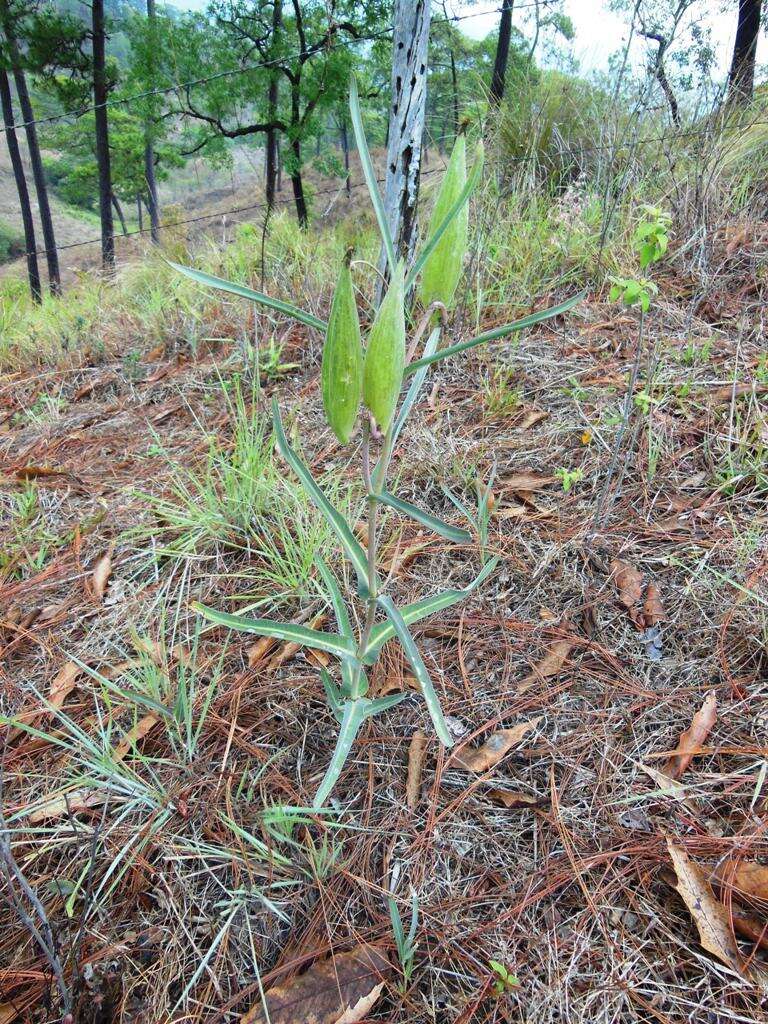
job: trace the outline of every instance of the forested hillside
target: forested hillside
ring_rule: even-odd
[[[502,0],[498,7],[413,0],[215,0],[199,11],[144,3],[0,0],[0,905],[0,1024],[474,1022],[763,1022],[766,1018],[768,863],[766,836],[768,369],[764,315],[768,265],[768,98],[762,61],[766,13],[756,0],[591,0],[593,19],[568,0]]]

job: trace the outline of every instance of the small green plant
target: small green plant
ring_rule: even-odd
[[[655,283],[645,278],[636,279],[609,277],[612,284],[610,292],[610,301],[616,301],[620,299],[627,306],[639,305],[644,314],[650,309],[651,295],[658,293],[658,288]]]
[[[490,416],[506,416],[511,414],[520,406],[523,396],[522,388],[513,386],[515,372],[512,368],[498,367],[494,371],[490,379],[486,379],[483,385],[483,402]]]
[[[398,906],[392,897],[388,898],[389,913],[399,961],[403,976],[400,985],[401,994],[405,992],[409,986],[413,973],[417,948],[416,935],[418,927],[418,898],[416,892],[412,890],[411,897],[411,912],[409,929],[406,935]]]
[[[324,667],[320,673],[329,707],[339,726],[337,743],[326,773],[314,797],[313,807],[322,807],[336,784],[362,723],[408,698],[406,693],[369,699],[367,669],[376,662],[386,641],[397,638],[413,671],[439,739],[447,748],[454,744],[432,681],[408,626],[463,599],[486,580],[497,561],[487,561],[472,583],[397,608],[378,575],[379,517],[383,507],[405,515],[456,544],[468,544],[472,533],[448,523],[387,491],[387,476],[397,440],[421,391],[430,366],[466,350],[513,333],[572,308],[582,295],[440,350],[441,325],[433,326],[435,313],[450,301],[450,288],[425,308],[408,345],[405,302],[429,262],[432,279],[453,282],[464,261],[464,247],[439,245],[466,205],[482,173],[482,145],[469,175],[464,164],[464,137],[460,136],[452,173],[445,177],[437,200],[446,212],[432,228],[431,235],[407,272],[397,257],[363,129],[355,79],[350,84],[350,111],[356,142],[386,255],[390,283],[368,333],[366,351],[358,353],[357,312],[349,306],[348,260],[342,266],[329,324],[293,305],[211,275],[174,264],[178,270],[199,283],[257,301],[324,334],[323,399],[327,420],[342,444],[351,438],[361,420],[361,472],[367,508],[367,551],[359,542],[349,521],[336,508],[287,437],[276,399],[272,407],[273,436],[277,449],[327,523],[353,569],[363,610],[357,636],[338,580],[321,558],[315,557],[317,571],[339,631],[334,634],[294,624],[234,615],[198,605],[198,610],[212,622],[246,632],[275,637],[327,652],[338,659],[340,682]],[[426,335],[422,356],[407,363],[408,353],[415,353]],[[401,401],[403,380],[412,379]]]
[[[275,380],[297,368],[299,364],[295,363],[287,363],[282,361],[282,356],[284,344],[276,342],[275,337],[271,337],[265,349],[259,350],[259,373],[270,381]]]
[[[567,493],[572,489],[573,485],[583,480],[584,474],[583,469],[579,468],[572,470],[562,467],[555,470],[555,475],[561,482],[563,491]]]
[[[713,346],[713,339],[707,339],[699,345],[689,341],[680,354],[680,364],[687,367],[709,362]]]
[[[519,986],[519,979],[513,974],[501,963],[492,959],[489,964],[494,974],[495,978],[492,985],[492,989],[495,995],[499,997],[512,992]]]
[[[669,213],[653,206],[643,206],[645,217],[638,226],[634,234],[634,240],[638,253],[641,270],[647,268],[651,264],[659,261],[667,251],[669,240],[668,234],[671,222],[671,217]]]

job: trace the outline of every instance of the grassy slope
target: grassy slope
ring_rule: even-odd
[[[500,729],[535,722],[521,744],[481,776],[462,769],[435,743],[422,702],[415,696],[362,732],[337,794],[338,827],[274,809],[308,804],[334,744],[334,723],[323,701],[316,659],[239,634],[198,633],[192,599],[230,610],[256,604],[290,619],[323,615],[310,558],[325,536],[259,438],[260,411],[275,393],[317,471],[333,474],[339,502],[359,494],[356,473],[323,424],[318,385],[319,338],[297,327],[256,317],[240,303],[193,294],[152,263],[89,299],[91,315],[74,353],[58,349],[45,374],[15,370],[4,382],[5,545],[3,701],[40,735],[12,731],[5,757],[6,812],[20,860],[53,922],[82,1021],[215,1020],[258,1002],[258,986],[284,981],[319,958],[362,941],[379,943],[399,972],[384,894],[394,890],[406,919],[412,886],[421,905],[414,979],[403,996],[392,984],[369,1018],[394,1021],[611,1020],[761,1019],[755,990],[701,950],[689,913],[673,890],[666,841],[670,834],[705,867],[765,856],[757,710],[765,696],[764,500],[768,482],[761,438],[766,376],[758,325],[762,250],[718,242],[718,288],[701,304],[674,253],[660,274],[661,296],[646,324],[654,371],[634,409],[620,483],[598,524],[594,517],[616,434],[617,411],[634,354],[637,316],[608,305],[599,291],[567,319],[434,370],[395,459],[400,493],[450,517],[441,482],[472,500],[474,483],[497,471],[490,544],[503,564],[472,601],[431,621],[417,635],[460,741],[477,746]],[[516,214],[484,239],[483,310],[461,309],[451,331],[456,338],[510,316],[509,296],[542,302],[523,244],[555,280],[572,260],[591,260],[572,225],[557,235]],[[376,249],[357,223],[304,239],[279,218],[270,244],[269,287],[326,314],[334,266],[351,236],[369,259]],[[386,566],[398,600],[468,581],[478,562],[474,545],[459,551],[392,515],[387,520]],[[44,1019],[45,964],[15,918],[2,937],[4,999],[33,1020]],[[718,722],[683,777],[685,793],[665,793],[641,766],[659,770],[711,690],[718,700]],[[638,608],[620,602],[614,558],[631,565],[660,593],[663,660],[652,661]],[[208,253],[211,268],[258,281],[258,238],[246,235],[226,253]],[[244,346],[255,339],[269,368],[271,338],[293,369],[263,374],[255,407]],[[371,683],[378,692],[410,686],[401,653],[391,644]],[[409,748],[417,727],[428,736],[416,806],[406,806]],[[515,971],[521,988],[500,998],[493,995],[491,959]],[[71,668],[73,686],[61,687],[61,670],[75,658],[93,672]],[[564,492],[557,470],[581,471],[581,480]],[[190,695],[195,712],[186,717],[178,694]],[[717,894],[739,901],[730,880]]]

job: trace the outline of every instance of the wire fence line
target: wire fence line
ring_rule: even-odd
[[[34,125],[50,123],[68,118],[77,118],[98,109],[129,105],[140,100],[176,92],[211,82],[278,66],[283,62],[301,57],[306,50],[302,49],[274,59],[258,62],[238,68],[228,69],[195,79],[104,101],[100,104],[85,105],[78,108],[0,127],[0,134]],[[362,43],[392,38],[393,29],[389,26],[371,34],[329,43],[325,51],[349,48]],[[498,7],[449,16],[445,18],[432,19],[432,24],[452,24],[501,12],[502,8]],[[515,11],[530,8],[552,6],[557,0],[532,0],[516,4]]]

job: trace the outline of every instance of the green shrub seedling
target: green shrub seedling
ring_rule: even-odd
[[[474,165],[440,219],[434,217],[430,236],[406,274],[398,261],[363,130],[355,77],[350,82],[350,113],[361,162],[387,257],[391,284],[369,334],[361,391],[354,420],[361,422],[360,449],[368,519],[368,543],[365,551],[345,518],[335,508],[286,437],[277,401],[272,406],[273,434],[278,450],[330,527],[357,579],[357,595],[364,605],[360,635],[354,634],[345,598],[334,575],[318,556],[316,564],[339,629],[335,635],[299,625],[263,619],[251,619],[201,606],[197,608],[209,621],[239,630],[277,638],[328,652],[338,660],[340,681],[324,667],[320,672],[328,704],[340,727],[335,750],[312,804],[322,808],[338,779],[363,721],[391,708],[408,697],[404,694],[369,699],[366,669],[375,663],[385,642],[397,637],[417,680],[439,740],[448,748],[453,743],[434,686],[408,626],[459,602],[485,581],[495,567],[496,559],[487,560],[473,582],[464,589],[450,589],[399,608],[385,591],[377,573],[379,511],[383,505],[411,518],[456,544],[470,541],[471,532],[447,523],[387,491],[387,476],[395,445],[432,364],[484,343],[512,334],[571,309],[583,297],[580,293],[554,306],[441,349],[441,325],[429,330],[437,303],[426,308],[409,344],[403,345],[403,322],[408,320],[405,304],[430,256],[438,250],[442,260],[464,262],[464,249],[438,249],[438,243],[464,209],[482,174],[482,146],[478,146]],[[323,333],[327,341],[330,326],[312,314],[264,294],[193,269],[173,264],[179,271],[195,281],[260,303]],[[342,439],[354,436],[356,423],[349,429],[350,387],[357,387],[356,360],[345,354],[338,380],[327,374],[324,383],[324,404],[334,417],[336,396],[343,404],[343,418],[331,424]],[[354,330],[355,318],[347,313],[334,319],[332,343],[340,346],[339,329]],[[413,353],[426,334],[422,355],[400,369],[402,352]],[[411,380],[405,396],[401,398],[402,382]],[[443,266],[445,274],[456,273],[456,266]],[[377,424],[372,409],[385,420]]]

